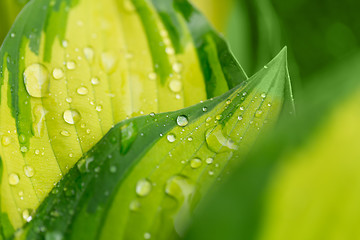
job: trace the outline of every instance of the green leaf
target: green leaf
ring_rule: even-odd
[[[0,24],[1,22],[0,29],[0,45],[1,45],[6,35],[10,29],[16,17],[22,8],[29,0],[2,0],[0,3]]]
[[[247,79],[245,74],[228,49],[226,43],[213,31],[204,18],[185,1],[107,0],[32,0],[22,11],[0,49],[0,155],[3,162],[3,175],[1,189],[1,212],[6,215],[14,230],[20,227],[28,220],[29,213],[33,212],[48,194],[56,183],[72,168],[79,158],[91,149],[115,124],[125,119],[145,114],[177,110],[222,94]],[[124,152],[130,147],[124,144],[122,148]]]
[[[360,233],[358,226],[360,210],[359,206],[360,194],[359,188],[360,152],[358,145],[360,132],[360,113],[359,109],[360,99],[360,83],[358,77],[360,73],[360,53],[318,75],[314,76],[313,83],[306,88],[304,94],[307,98],[302,102],[303,107],[295,121],[285,122],[252,151],[244,161],[242,165],[237,168],[227,182],[212,193],[212,197],[201,206],[186,239],[260,239],[264,240],[271,239],[281,240],[290,239],[357,239]]]
[[[240,85],[221,96],[182,110],[168,113],[153,114],[124,121],[115,126],[98,144],[81,159],[57,185],[39,208],[32,221],[20,231],[18,237],[22,239],[41,239],[55,236],[59,239],[149,239],[177,239],[183,235],[193,211],[199,201],[214,183],[222,180],[234,167],[240,164],[241,160],[260,135],[276,123],[285,101],[291,101],[286,91],[286,83],[289,82],[286,61],[286,48],[268,65],[250,79],[247,83]]]

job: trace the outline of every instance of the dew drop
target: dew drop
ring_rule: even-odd
[[[207,112],[208,110],[208,108],[207,107],[203,107],[202,110],[203,112]]]
[[[34,107],[33,111],[34,117],[35,118],[33,124],[32,123],[33,132],[34,136],[39,138],[43,136],[45,125],[45,116],[47,112],[42,105],[38,104]]]
[[[22,143],[22,144],[26,142],[27,139],[26,138],[24,134],[20,134],[18,138],[20,143]]]
[[[222,119],[222,115],[218,115],[214,118],[216,118],[216,120],[221,120]]]
[[[147,196],[151,191],[152,187],[152,186],[149,180],[145,179],[142,179],[138,181],[136,187],[136,192],[138,196],[143,197]]]
[[[26,176],[30,178],[34,176],[35,172],[35,171],[31,166],[27,165],[25,166],[24,167],[24,172]]]
[[[25,87],[30,96],[34,97],[39,98],[43,97],[47,95],[49,91],[49,73],[46,67],[41,64],[32,64],[26,68],[23,74]]]
[[[176,93],[181,91],[182,89],[182,83],[181,81],[177,79],[174,79],[170,81],[169,86],[169,87],[171,91]]]
[[[175,142],[176,140],[176,136],[174,134],[171,134],[167,135],[167,140],[171,143]]]
[[[63,40],[62,42],[62,46],[65,48],[69,47],[68,46],[68,41],[67,40]]]
[[[263,115],[263,111],[262,110],[258,110],[257,112],[256,110],[255,117],[259,118]]]
[[[65,99],[67,103],[72,103],[72,98],[70,97],[68,97]]]
[[[195,158],[191,160],[190,164],[191,168],[196,169],[200,167],[201,167],[202,163],[201,159],[197,158]]]
[[[59,133],[62,133],[60,134],[66,137],[69,137],[70,135],[70,133],[68,131],[64,130],[63,130]]]
[[[230,105],[232,101],[233,100],[228,99],[226,102],[227,105]]]
[[[165,52],[169,55],[174,55],[175,53],[175,52],[174,48],[170,47],[166,47]]]
[[[22,216],[23,218],[26,222],[30,222],[32,219],[32,215],[31,217],[32,213],[32,210],[30,209],[26,209],[22,212]]]
[[[207,158],[206,161],[206,163],[210,165],[211,164],[213,163],[214,159],[212,158]]]
[[[14,186],[18,184],[20,181],[19,175],[15,173],[11,173],[9,176],[8,180],[10,185]]]
[[[138,200],[134,200],[130,203],[129,207],[131,211],[135,211],[134,212],[139,210],[141,206],[140,202]]]
[[[151,234],[149,233],[145,233],[144,235],[144,239],[151,239]]]
[[[181,127],[184,127],[188,125],[188,120],[187,116],[183,115],[181,115],[177,117],[177,125]]]
[[[154,72],[148,74],[148,78],[151,80],[156,80],[157,78],[157,74]]]
[[[63,114],[63,119],[64,119],[66,123],[73,125],[77,123],[81,118],[80,113],[78,111],[74,110],[66,110]]]
[[[1,140],[1,144],[4,146],[9,146],[11,143],[11,138],[8,136],[2,136]]]
[[[115,166],[110,166],[110,169],[109,169],[111,173],[116,173],[117,169],[117,167]]]
[[[21,152],[24,153],[28,152],[28,148],[26,146],[22,146],[20,149]]]
[[[240,108],[241,111],[244,111],[244,107],[242,105]]]
[[[174,72],[176,73],[180,73],[181,72],[183,67],[182,63],[177,62],[175,63],[174,63],[172,67]]]
[[[66,68],[69,70],[73,70],[76,69],[76,63],[73,61],[68,61],[66,64]]]
[[[77,93],[80,95],[84,95],[83,96],[88,94],[89,91],[88,90],[86,87],[80,87],[77,89]]]
[[[261,96],[262,98],[266,98],[266,93],[262,93]]]
[[[55,68],[53,71],[53,78],[56,80],[58,80],[64,77],[64,71],[60,68]]]
[[[95,107],[96,111],[101,112],[103,107],[100,105],[99,105]]]
[[[100,82],[99,78],[95,77],[91,78],[91,84],[95,86],[100,84]]]
[[[192,137],[188,137],[188,141],[190,142],[194,140],[193,139]]]
[[[242,116],[238,116],[238,120],[240,121],[244,118]]]

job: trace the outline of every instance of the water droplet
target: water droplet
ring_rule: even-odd
[[[47,95],[49,91],[49,73],[46,67],[40,64],[32,64],[26,68],[23,74],[24,79],[24,83],[26,87],[26,89],[30,96],[34,97],[39,98],[43,97]]]
[[[87,47],[83,49],[83,52],[86,59],[91,63],[93,62],[94,58],[94,51],[91,47]]]
[[[7,146],[11,144],[11,138],[8,136],[2,136],[1,142],[3,146]]]
[[[101,66],[104,71],[109,74],[114,72],[114,71],[116,67],[117,60],[116,56],[115,56],[111,53],[106,52],[101,54]]]
[[[176,93],[181,91],[182,89],[182,83],[181,81],[177,79],[174,79],[170,81],[169,86],[169,87],[171,91]]]
[[[68,61],[66,64],[66,66],[68,70],[72,70],[76,69],[76,63],[73,61]]]
[[[59,68],[55,68],[53,71],[53,78],[56,80],[58,80],[64,77],[64,72],[63,70]]]
[[[208,110],[208,108],[207,107],[203,107],[202,110],[203,112],[207,112]]]
[[[16,36],[15,33],[11,33],[10,35],[12,39],[13,38]]]
[[[95,86],[100,84],[100,82],[99,78],[95,77],[91,78],[91,84]]]
[[[156,114],[153,112],[152,111],[149,115],[152,117],[155,117]]]
[[[144,235],[144,239],[151,239],[151,234],[149,233],[145,233]]]
[[[181,72],[183,67],[182,63],[176,62],[178,63],[174,63],[172,67],[174,72],[176,73],[180,73]]]
[[[130,203],[129,207],[131,211],[138,211],[140,209],[141,205],[139,201],[138,200],[134,200]]]
[[[62,42],[62,46],[65,48],[69,47],[68,46],[68,41],[64,40]]]
[[[212,158],[207,158],[206,161],[206,163],[210,165],[211,164],[213,163],[214,159]]]
[[[266,93],[262,93],[261,96],[262,98],[266,98]]]
[[[212,175],[213,177],[214,173],[213,171],[209,171],[208,173],[211,177]]]
[[[102,107],[103,106],[99,105],[95,107],[96,111],[101,112],[102,111]]]
[[[63,130],[59,133],[62,133],[60,134],[66,137],[69,137],[70,135],[70,133],[68,131],[64,130]]]
[[[30,178],[34,176],[35,172],[35,171],[31,166],[27,165],[25,166],[24,167],[24,172],[26,176]]]
[[[78,111],[74,110],[67,110],[63,113],[63,117],[66,123],[67,122],[69,124],[73,125],[77,123],[81,118],[80,113]]]
[[[226,102],[227,105],[230,105],[232,101],[233,100],[228,99]]]
[[[89,91],[88,90],[86,87],[80,87],[77,89],[77,93],[80,95],[87,95]]]
[[[22,212],[22,216],[23,218],[26,222],[30,222],[32,219],[32,215],[31,217],[32,213],[32,210],[30,209],[26,209]]]
[[[183,115],[181,115],[177,117],[177,125],[181,127],[184,127],[188,125],[188,120],[187,116]]]
[[[240,108],[241,111],[244,111],[244,107],[242,105]]]
[[[169,55],[174,55],[175,53],[175,52],[174,48],[170,47],[166,47],[165,52]]]
[[[156,80],[157,78],[157,74],[154,72],[148,74],[148,78],[151,80]]]
[[[242,116],[238,116],[238,120],[240,121],[244,118]]]
[[[167,140],[171,143],[175,142],[176,140],[176,136],[174,134],[171,134],[167,135]]]
[[[152,187],[152,186],[149,180],[145,179],[142,179],[138,181],[136,187],[136,192],[138,196],[143,197],[147,196],[151,191]]]
[[[20,149],[21,152],[24,153],[28,152],[28,148],[25,146],[21,146]]]
[[[200,167],[201,167],[202,163],[201,159],[197,158],[195,158],[191,160],[190,164],[191,168],[196,169]]]
[[[22,143],[22,144],[26,142],[27,140],[24,134],[20,134],[18,138],[20,143]]]
[[[10,185],[14,186],[18,184],[20,181],[19,175],[15,173],[11,173],[9,176],[8,180]]]
[[[67,101],[65,102],[72,103],[72,98],[71,97],[67,97],[65,100]]]
[[[258,110],[257,112],[256,110],[255,117],[259,118],[263,115],[263,111],[262,110]]]
[[[192,137],[188,137],[188,141],[190,142],[194,140],[193,139]]]
[[[225,137],[225,135],[223,132],[221,125],[220,125],[213,129],[209,129],[206,133],[206,142],[208,146],[209,149],[216,153],[232,151],[233,150],[237,150],[237,146],[229,137]]]
[[[216,120],[221,120],[222,119],[222,115],[217,115],[216,118]]]

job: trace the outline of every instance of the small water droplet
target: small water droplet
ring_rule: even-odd
[[[202,163],[201,159],[197,158],[195,158],[191,160],[190,164],[191,168],[196,169],[200,167],[201,167]]]
[[[10,185],[14,186],[18,184],[20,182],[20,178],[18,174],[14,173],[11,173],[9,176],[8,180]]]
[[[25,166],[24,167],[24,172],[26,176],[30,178],[34,176],[35,172],[35,171],[31,166],[27,165]]]
[[[155,117],[156,114],[153,112],[152,111],[149,115],[152,117]]]
[[[242,116],[238,116],[238,120],[240,121],[244,118]]]
[[[68,131],[64,130],[63,130],[59,133],[62,133],[60,134],[66,137],[69,137],[70,135],[70,133]]]
[[[100,82],[99,78],[95,77],[91,78],[91,84],[95,86],[100,84]]]
[[[67,101],[65,102],[72,103],[72,98],[71,97],[67,97],[65,100]]]
[[[23,143],[21,144],[26,143],[27,140],[24,134],[20,134],[18,138],[20,143]]]
[[[156,80],[157,78],[157,74],[154,72],[148,74],[148,78],[151,80]]]
[[[230,105],[232,101],[233,100],[228,99],[226,102],[227,105]]]
[[[174,72],[176,73],[180,73],[181,72],[183,67],[182,63],[179,62],[175,62],[177,63],[174,63],[172,67]]]
[[[99,105],[95,107],[96,111],[101,112],[102,111],[102,107],[103,106]]]
[[[206,161],[206,163],[210,165],[211,164],[213,163],[214,159],[212,158],[207,158]]]
[[[69,124],[73,125],[77,123],[81,118],[80,113],[78,111],[74,110],[66,110],[63,114],[63,119]]]
[[[216,120],[221,120],[222,119],[222,115],[217,115],[216,118]]]
[[[262,98],[266,98],[266,93],[262,93],[261,96]]]
[[[169,55],[174,55],[175,53],[175,52],[174,48],[170,47],[166,47],[165,52]]]
[[[242,105],[240,108],[241,111],[244,111],[244,107]]]
[[[34,212],[30,209],[26,209],[22,212],[22,216],[23,218],[26,222],[30,222],[32,219],[32,212]]]
[[[188,120],[187,116],[183,115],[181,115],[177,117],[177,125],[181,127],[184,127],[188,125]]]
[[[130,203],[129,207],[131,211],[135,211],[134,212],[139,210],[141,206],[140,202],[138,200],[134,200]]]
[[[80,95],[87,95],[89,91],[88,90],[86,87],[80,87],[77,89],[77,93]]]
[[[145,233],[144,235],[144,239],[151,239],[151,234],[149,233]]]
[[[167,140],[171,143],[175,142],[176,140],[176,136],[174,134],[171,134],[167,135]]]
[[[60,68],[55,68],[53,71],[53,78],[56,80],[58,80],[64,77],[64,71]]]
[[[115,166],[110,166],[110,172],[112,173],[116,173],[117,169],[117,167]]]
[[[1,142],[3,146],[7,146],[11,144],[11,138],[8,136],[2,136],[1,141]]]
[[[66,68],[69,70],[73,70],[76,69],[76,63],[73,61],[68,61],[66,64]]]
[[[194,140],[193,139],[192,137],[188,137],[188,141],[190,142]]]
[[[138,181],[136,187],[136,192],[138,196],[143,197],[147,196],[151,191],[152,187],[151,182],[149,180],[145,179],[142,179]]]
[[[209,171],[208,173],[211,177],[212,175],[213,177],[214,173],[213,171]]]
[[[46,67],[41,64],[32,64],[26,68],[23,74],[25,87],[30,96],[34,97],[39,98],[43,97],[47,95],[49,91],[49,73]]]
[[[207,144],[209,149],[216,153],[232,151],[233,150],[237,150],[237,146],[229,137],[225,137],[225,135],[223,132],[221,125],[220,125],[212,129],[210,129],[206,131],[206,136],[205,134]]]
[[[63,40],[62,42],[62,46],[65,48],[69,47],[68,46],[68,41],[67,40]]]
[[[10,35],[12,39],[13,38],[15,37],[15,33],[11,33]]]
[[[207,107],[203,107],[202,110],[203,112],[207,112],[208,110],[208,108]]]
[[[263,115],[263,111],[262,110],[258,110],[257,112],[256,110],[255,117],[259,118]]]
[[[182,83],[181,81],[177,79],[174,79],[170,81],[169,86],[169,87],[171,91],[176,93],[181,91],[182,89]]]
[[[21,146],[20,149],[21,152],[24,153],[28,152],[28,148],[25,146]]]

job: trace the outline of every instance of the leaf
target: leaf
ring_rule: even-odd
[[[277,120],[285,101],[291,101],[285,90],[288,79],[286,60],[286,48],[269,65],[243,84],[221,96],[179,111],[159,114],[153,114],[124,121],[117,125],[90,151],[77,164],[59,183],[38,209],[32,221],[19,232],[20,239],[41,239],[56,235],[58,239],[149,239],[177,239],[183,235],[190,217],[198,202],[214,183],[224,178],[236,166],[240,164],[242,158],[260,135],[273,126]],[[236,156],[238,161],[232,161]]]
[[[5,37],[13,23],[17,15],[25,4],[30,0],[2,0],[0,3],[0,23],[1,21],[0,30],[0,46],[3,41]]]
[[[358,206],[360,196],[359,187],[360,153],[358,145],[360,114],[359,107],[360,101],[359,62],[360,56],[358,52],[356,55],[323,73],[315,76],[316,82],[308,86],[304,93],[307,98],[302,102],[303,108],[295,121],[286,122],[253,150],[239,168],[235,170],[229,180],[212,193],[212,197],[202,205],[196,215],[186,240],[197,239],[274,239],[278,240],[287,239],[357,239],[359,235],[358,221],[360,210]]]
[[[112,126],[124,119],[145,114],[176,110],[224,93],[248,78],[229,51],[226,44],[208,25],[205,19],[186,2],[180,1],[168,6],[169,1],[121,0],[117,1],[109,0],[100,1],[92,0],[33,0],[25,7],[13,26],[0,51],[0,123],[0,155],[4,165],[1,189],[1,212],[7,216],[14,229],[21,227],[53,187],[73,166],[83,154],[90,150]],[[166,3],[165,9],[157,10],[161,3]],[[163,22],[167,15],[173,22]]]

